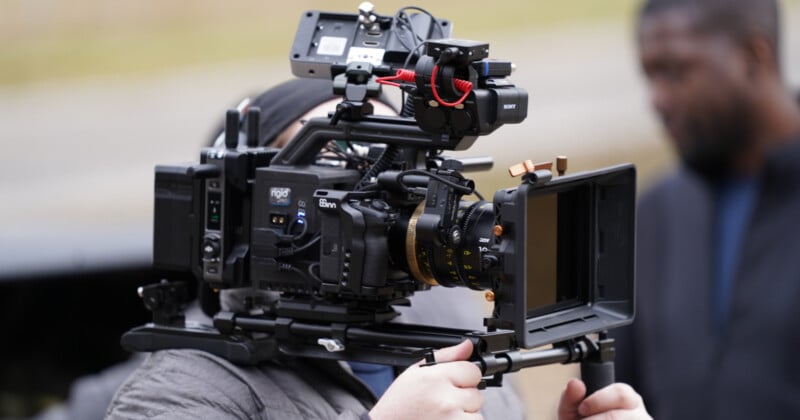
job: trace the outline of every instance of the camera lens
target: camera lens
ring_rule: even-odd
[[[478,290],[491,289],[491,276],[484,268],[482,256],[491,244],[493,239],[492,229],[494,225],[493,204],[483,201],[474,202],[460,201],[456,217],[455,224],[444,232],[424,232],[428,229],[436,229],[427,224],[418,222],[424,211],[424,202],[420,203],[408,219],[405,231],[405,261],[409,272],[415,279],[426,284],[450,287],[460,286]],[[459,232],[459,241],[452,241],[452,232]],[[426,240],[423,238],[437,238],[441,240]]]

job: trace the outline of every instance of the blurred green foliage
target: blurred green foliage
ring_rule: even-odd
[[[359,1],[351,0],[281,2],[257,0],[240,0],[229,2],[206,0],[181,1],[175,0],[121,2],[100,0],[73,0],[66,2],[51,0],[0,0],[0,58],[0,85],[25,84],[47,80],[60,80],[99,75],[118,75],[155,72],[174,67],[242,60],[278,58],[288,53],[301,13],[307,9],[356,13]],[[636,0],[512,0],[491,2],[440,0],[423,6],[437,17],[451,20],[454,24],[454,35],[463,38],[481,39],[497,33],[529,31],[561,24],[613,19],[629,19],[636,5]],[[407,0],[374,1],[378,14],[392,14],[401,7],[416,4]]]

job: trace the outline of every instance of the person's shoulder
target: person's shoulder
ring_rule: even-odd
[[[210,387],[221,385],[216,382],[209,382],[207,379],[218,378],[222,375],[235,377],[245,382],[247,376],[258,374],[257,368],[236,365],[222,358],[201,350],[189,349],[174,349],[154,352],[148,356],[136,374],[142,378],[157,376],[162,381],[166,379],[193,379],[193,382],[202,383]]]
[[[332,373],[321,369],[325,366],[313,360],[291,360],[287,363],[276,361],[263,362],[255,366],[241,366],[209,353],[191,349],[157,351],[151,354],[118,390],[107,412],[106,418],[135,419],[176,419],[219,418],[278,419],[357,418],[367,407],[338,384],[335,374],[345,374],[342,369]]]
[[[663,200],[665,196],[669,195],[669,191],[675,189],[682,181],[684,174],[679,170],[675,170],[665,175],[663,175],[647,187],[640,193],[639,202],[639,207],[646,207],[652,205],[651,203]]]
[[[678,167],[665,175],[663,175],[650,185],[644,189],[639,198],[639,204],[640,208],[646,208],[657,207],[668,201],[680,200],[682,196],[696,193],[698,191],[702,191],[707,188],[699,177],[687,169],[682,167]]]
[[[159,351],[151,354],[117,391],[107,413],[107,418],[209,418],[222,416],[232,418],[246,418],[261,410],[252,382],[258,372],[257,368],[236,366],[216,356],[199,350],[182,349]]]

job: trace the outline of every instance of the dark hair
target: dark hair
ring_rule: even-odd
[[[259,128],[259,145],[265,146],[273,142],[279,133],[283,131],[289,124],[298,119],[313,107],[334,98],[331,81],[319,79],[291,79],[272,87],[255,96],[248,105],[261,108],[261,112]],[[209,145],[213,145],[215,141],[224,132],[224,120],[213,132],[213,137],[209,140]]]
[[[772,46],[777,58],[779,54],[780,38],[779,6],[777,0],[646,0],[641,7],[639,17],[640,21],[645,16],[676,8],[684,8],[696,12],[696,29],[700,31],[722,33],[738,41],[743,41],[753,36],[758,35],[764,36]]]
[[[295,78],[280,83],[255,96],[248,106],[260,107],[261,111],[259,129],[259,146],[266,146],[274,142],[280,133],[314,107],[329,100],[341,98],[341,95],[334,95],[332,81],[325,79],[305,79]],[[213,145],[215,141],[224,132],[224,122],[214,130],[214,134],[208,145]],[[397,110],[388,97],[382,93],[376,100],[385,104],[393,109]]]

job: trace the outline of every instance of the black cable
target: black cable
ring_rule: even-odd
[[[297,224],[301,224],[302,226],[301,232],[296,235],[292,236],[292,242],[296,241],[300,239],[307,233],[308,229],[307,221],[304,219],[299,217],[292,220],[292,222],[288,225],[286,233],[290,235],[293,229]]]
[[[355,168],[361,170],[361,168],[367,167],[375,161],[367,157],[361,156],[358,153],[352,146],[351,142],[348,142],[348,151],[336,142],[331,141],[326,145],[317,156],[318,163],[321,159],[335,160],[332,158],[336,158],[340,161],[345,163],[347,168]]]
[[[401,89],[401,103],[404,105],[401,112],[401,116],[408,117],[412,117],[415,115],[413,102],[412,97],[406,98],[406,89]],[[410,50],[407,56],[403,65],[403,68],[408,68],[411,59],[418,49],[424,45],[425,41],[418,44],[414,49]]]
[[[420,41],[424,42],[427,38],[422,38],[415,33],[409,15],[404,12],[407,10],[417,11],[428,16],[435,24],[440,33],[443,34],[444,30],[436,17],[425,9],[415,6],[407,6],[399,9],[395,14],[394,19],[400,23],[407,27],[407,32],[411,34],[412,38],[412,43],[416,43]],[[405,42],[402,36],[397,31],[398,26],[393,26],[393,31],[404,48],[412,50]]]
[[[316,300],[320,300],[322,299],[313,293],[318,290],[317,288],[322,284],[322,280],[314,273],[312,272],[311,268],[314,264],[309,265],[308,275],[300,269],[289,263],[281,263],[278,267],[280,271],[291,272],[304,279],[309,280],[308,288],[309,296]],[[317,265],[319,263],[314,263]]]
[[[407,6],[399,9],[395,14],[394,19],[405,27],[407,32],[411,34],[413,48],[409,47],[406,43],[403,36],[398,30],[399,25],[391,27],[393,32],[403,47],[409,51],[404,62],[403,68],[408,68],[412,57],[419,54],[416,52],[422,47],[429,38],[422,38],[415,33],[409,16],[404,12],[407,10],[414,10],[424,14],[431,18],[438,30],[439,34],[444,35],[444,29],[438,19],[432,14],[423,8],[415,6]],[[406,104],[405,90],[401,90],[401,103]],[[415,114],[405,115],[403,112],[403,116],[412,116]],[[403,110],[405,111],[405,104]]]
[[[359,191],[366,187],[371,182],[372,178],[376,176],[381,172],[389,168],[400,152],[400,148],[395,145],[387,145],[377,162],[375,162],[365,174],[355,187],[355,191]]]
[[[316,262],[309,265],[307,270],[309,275],[320,285],[323,283],[319,276],[314,272],[314,268],[320,267],[320,263]]]
[[[294,248],[292,253],[297,254],[305,251],[316,244],[316,243],[320,241],[322,235],[318,234],[317,233],[310,241],[303,245],[297,248]]]

